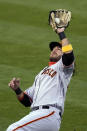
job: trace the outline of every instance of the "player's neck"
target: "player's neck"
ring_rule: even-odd
[[[54,64],[56,64],[56,62],[49,62],[49,66],[50,66]]]

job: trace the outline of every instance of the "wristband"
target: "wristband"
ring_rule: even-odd
[[[70,51],[74,50],[73,49],[71,44],[67,45],[66,45],[62,47],[62,52],[64,53]]]
[[[18,95],[22,93],[22,90],[18,87],[15,91],[16,94]]]
[[[60,38],[60,40],[64,40],[62,39],[66,38],[65,33],[63,32],[61,32],[58,34]]]

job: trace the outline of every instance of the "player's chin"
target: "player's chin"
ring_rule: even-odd
[[[60,60],[61,58],[61,56],[55,57],[50,56],[50,62],[56,62]]]

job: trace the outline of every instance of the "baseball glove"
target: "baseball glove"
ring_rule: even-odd
[[[71,12],[67,10],[63,9],[56,9],[58,10],[54,10],[50,11],[49,16],[49,23],[52,27],[54,31],[58,28],[59,28],[66,27],[64,28],[68,27],[69,23],[71,19]]]

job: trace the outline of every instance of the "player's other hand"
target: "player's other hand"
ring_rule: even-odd
[[[15,91],[19,86],[20,88],[20,79],[13,78],[8,85],[9,87]]]

